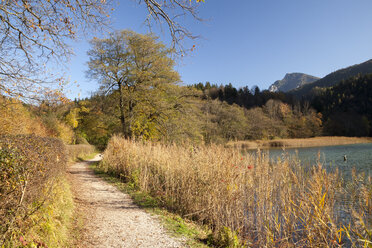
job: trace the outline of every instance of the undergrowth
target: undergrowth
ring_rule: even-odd
[[[73,197],[70,188],[70,186],[65,177],[60,177],[53,186],[52,193],[52,197],[48,199],[40,210],[30,216],[30,220],[32,223],[31,228],[27,230],[19,237],[20,245],[28,247],[47,247],[51,248],[56,247],[71,247],[73,241],[71,232],[73,223],[74,212]]]
[[[30,135],[22,135],[12,136],[8,135],[6,136],[0,136],[0,247],[70,247],[71,237],[70,229],[73,218],[73,198],[65,174],[67,166],[67,157],[65,145],[59,139],[41,137]]]

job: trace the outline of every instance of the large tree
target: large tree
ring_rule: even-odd
[[[125,136],[131,136],[133,115],[133,110],[139,102],[146,104],[153,102],[155,92],[163,92],[167,84],[176,84],[179,80],[179,75],[173,68],[174,62],[170,57],[173,51],[167,48],[164,44],[158,42],[156,37],[152,35],[143,35],[130,31],[125,30],[111,33],[109,37],[104,39],[100,39],[96,38],[91,41],[92,49],[87,53],[90,56],[88,76],[98,80],[102,87],[102,89],[108,93],[117,90],[119,93],[119,99],[120,119],[122,127],[122,131]]]

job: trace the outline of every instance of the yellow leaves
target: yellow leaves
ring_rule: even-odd
[[[77,128],[78,126],[78,117],[79,109],[76,108],[72,110],[67,114],[66,118],[66,122],[73,128]]]

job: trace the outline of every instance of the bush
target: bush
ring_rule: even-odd
[[[1,222],[0,231],[0,245],[11,246],[15,246],[12,243],[17,241],[22,233],[29,229],[33,222],[28,217],[39,210],[50,196],[54,180],[66,170],[66,150],[64,145],[59,139],[39,137],[32,135],[19,135],[17,136],[0,136],[0,218]]]

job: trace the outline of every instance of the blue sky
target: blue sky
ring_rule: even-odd
[[[202,35],[199,40],[186,42],[186,46],[196,45],[196,50],[186,57],[179,61],[175,69],[179,72],[184,84],[191,84],[209,81],[218,85],[232,83],[236,88],[256,85],[265,90],[275,81],[283,78],[287,72],[301,72],[315,76],[322,77],[335,70],[372,59],[372,0],[235,0],[231,1],[221,0],[206,0],[199,8],[200,16],[207,21],[198,23],[190,19],[184,19],[185,23],[194,34]],[[68,95],[71,98],[77,97],[80,91],[82,97],[88,96],[98,88],[98,84],[94,81],[89,81],[85,76],[88,58],[86,53],[89,48],[88,37],[72,45],[76,54],[67,65],[67,74],[70,80],[80,85],[79,90],[71,86]],[[149,30],[143,23],[146,17],[146,10],[131,0],[121,0],[113,15],[113,26],[114,30],[129,29],[145,34]],[[164,43],[169,44],[170,38],[164,25],[164,32],[154,29]],[[105,34],[95,34],[101,39]]]

